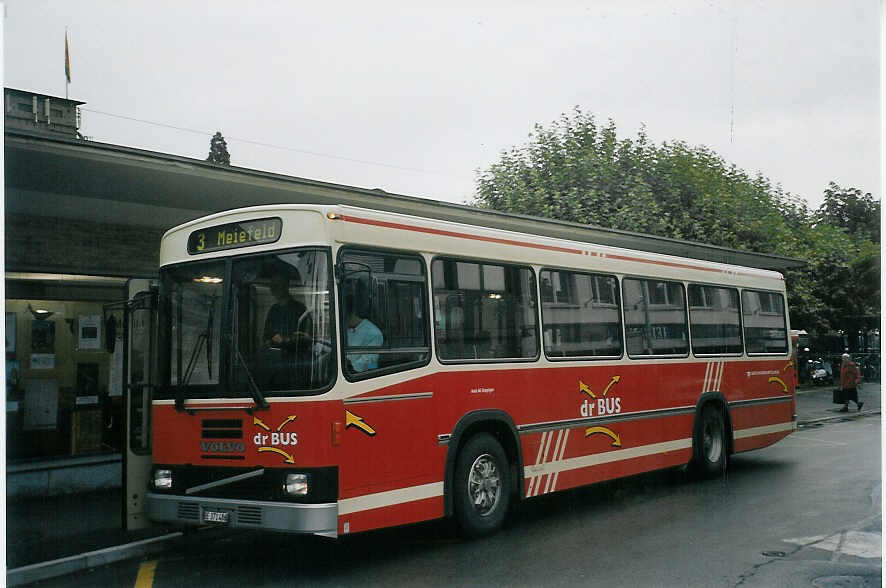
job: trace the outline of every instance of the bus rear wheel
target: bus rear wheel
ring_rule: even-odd
[[[509,473],[510,469],[505,452],[496,438],[487,433],[481,433],[470,438],[462,448],[457,459],[453,485],[455,513],[457,522],[462,534],[468,537],[477,537],[495,532],[502,526],[509,507],[511,497]]]
[[[697,469],[701,475],[707,478],[715,477],[726,470],[728,455],[728,447],[726,437],[726,428],[723,415],[719,408],[712,404],[707,404],[702,409],[700,426],[697,431],[696,446],[696,463]]]

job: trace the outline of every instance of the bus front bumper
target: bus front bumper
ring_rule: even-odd
[[[212,525],[297,533],[313,534],[337,537],[338,503],[310,504],[295,504],[279,502],[210,498],[150,493],[146,494],[146,505],[149,519],[153,521],[186,525]]]

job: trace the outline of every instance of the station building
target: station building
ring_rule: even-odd
[[[79,133],[81,102],[22,90],[5,88],[5,226],[7,464],[9,493],[36,494],[76,491],[90,484],[119,485],[119,465],[122,440],[122,345],[108,346],[108,305],[124,300],[130,278],[156,278],[160,238],[166,229],[206,214],[251,205],[289,203],[346,204],[530,233],[776,270],[799,265],[797,260],[571,223],[538,219],[390,193],[229,166],[221,166],[195,159],[91,141]],[[106,468],[85,474],[79,482],[54,485],[54,473],[70,467]]]

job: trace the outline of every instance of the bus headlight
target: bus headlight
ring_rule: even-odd
[[[153,485],[155,489],[162,490],[171,490],[173,486],[173,482],[172,471],[168,469],[158,469],[154,471]]]
[[[308,475],[303,473],[287,473],[285,479],[283,489],[284,493],[291,496],[307,496],[308,492]]]

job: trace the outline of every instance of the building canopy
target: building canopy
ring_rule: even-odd
[[[5,136],[6,212],[16,218],[43,218],[68,219],[72,223],[96,223],[113,232],[121,227],[144,227],[144,237],[153,239],[170,227],[213,212],[254,205],[287,203],[344,204],[591,243],[781,271],[806,264],[803,260],[762,253],[749,252],[655,236],[506,213],[386,192],[379,189],[365,189],[236,167],[220,166],[189,158],[76,139],[48,137],[8,129]],[[96,267],[54,268],[48,263],[39,270],[100,274]],[[23,271],[35,264],[10,258],[7,241],[7,271]],[[143,266],[135,275],[156,273]],[[126,275],[113,267],[109,274]]]

